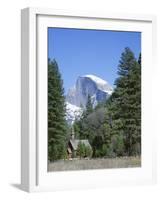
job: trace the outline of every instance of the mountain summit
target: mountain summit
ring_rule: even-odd
[[[97,104],[102,102],[106,100],[112,94],[113,90],[113,89],[109,84],[108,82],[94,75],[85,75],[83,76],[79,76],[77,80],[75,85],[71,88],[69,90],[66,96],[67,112],[67,120],[71,122],[72,122],[76,119],[75,118],[79,116],[82,111],[84,108],[85,110],[88,98],[89,95],[94,108]],[[76,115],[74,114],[76,111]],[[69,119],[70,117],[70,121]]]
[[[66,97],[67,102],[68,102],[76,106],[85,108],[88,98],[90,95],[93,106],[94,107],[99,103],[104,101],[112,94],[113,88],[104,80],[94,75],[86,75],[78,77],[75,86],[70,89],[69,90]]]

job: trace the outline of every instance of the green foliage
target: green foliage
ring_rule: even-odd
[[[48,158],[51,162],[52,161],[65,158],[66,154],[66,143],[67,129],[67,125],[65,119],[65,102],[63,86],[63,81],[62,81],[57,62],[55,60],[51,61],[49,59],[48,64]]]
[[[92,108],[91,99],[92,98],[88,97],[87,107],[82,116],[80,120],[75,121],[74,126],[75,131],[80,139],[88,139],[92,146],[93,152],[92,157],[109,157],[122,156],[126,155],[128,156],[137,155],[141,155],[141,53],[139,56],[138,62],[133,53],[129,48],[125,48],[125,50],[122,54],[118,67],[118,77],[115,82],[116,87],[113,93],[109,99],[104,103],[98,104],[95,109]]]
[[[111,139],[112,149],[113,147],[113,153],[114,153],[118,156],[123,156],[124,154],[124,144],[123,135],[121,134],[117,135],[113,135]]]
[[[88,139],[93,149],[80,142],[76,153],[80,158],[89,157],[114,157],[128,155],[126,156],[141,155],[141,53],[137,61],[133,53],[129,48],[125,48],[125,50],[122,54],[118,67],[118,77],[115,82],[115,90],[109,99],[105,102],[99,104],[94,108],[93,108],[90,95],[88,98],[86,107],[80,119],[75,120],[73,126],[76,138],[81,139]],[[62,81],[57,62],[55,60],[51,61],[49,59],[48,64],[48,159],[52,161],[60,159],[67,159],[67,154],[66,147],[71,135],[71,131],[72,127],[70,127],[66,124],[65,115],[65,100],[63,86],[63,81]]]
[[[81,119],[75,121],[74,125],[73,125],[75,133],[76,133],[76,137],[77,137],[81,139],[85,139],[89,138],[89,137],[91,134],[91,132],[88,125],[88,116],[93,112],[93,108],[91,100],[91,98],[92,97],[88,96],[87,105],[86,103],[86,108],[83,112]]]
[[[85,157],[85,144],[81,142],[79,142],[77,150],[77,156],[79,156],[81,158]]]
[[[100,154],[101,152],[101,156],[103,156],[103,157],[107,155],[108,148],[106,144],[103,144],[102,147]]]
[[[91,147],[87,146],[85,146],[85,157],[91,158],[92,156],[93,151],[92,151]]]
[[[93,109],[93,105],[92,104],[90,95],[88,95],[87,103],[86,106],[86,110],[85,114],[88,115],[91,113],[92,113]]]
[[[90,158],[92,157],[92,152],[93,154],[91,147],[90,146],[86,146],[83,142],[80,141],[78,145],[77,151],[76,155],[80,157],[81,158],[87,157]]]
[[[121,57],[120,63],[118,67],[118,74],[120,75],[118,79],[116,80],[115,85],[116,83],[116,88],[110,99],[111,103],[110,111],[112,115],[113,121],[113,133],[117,135],[121,133],[123,138],[122,140],[124,141],[125,151],[126,155],[130,156],[136,154],[134,146],[138,143],[141,145],[141,66],[136,60],[134,56],[134,55],[129,48],[126,48]]]

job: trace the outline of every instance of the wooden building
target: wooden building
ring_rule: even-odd
[[[90,148],[92,151],[92,148],[88,140],[88,139],[81,140],[79,139],[75,139],[74,136],[74,131],[72,130],[71,138],[68,143],[67,151],[68,157],[69,159],[74,158],[78,157],[77,156],[77,151],[79,143],[81,143],[85,145],[85,146]]]

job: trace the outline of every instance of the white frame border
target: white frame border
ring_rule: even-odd
[[[21,188],[26,191],[32,192],[33,191],[40,191],[44,190],[50,191],[55,189],[51,187],[49,188],[44,188],[40,187],[37,183],[37,145],[37,129],[36,125],[37,113],[37,102],[36,98],[37,94],[37,73],[36,58],[37,54],[36,43],[37,38],[36,37],[37,26],[36,19],[37,15],[65,16],[85,18],[114,19],[133,21],[152,22],[153,32],[152,42],[153,48],[152,50],[153,54],[153,64],[156,59],[156,20],[155,16],[147,15],[118,14],[108,13],[88,12],[56,10],[51,9],[33,8],[24,8],[21,13],[22,14],[21,21],[21,45],[22,49],[21,60],[21,64],[22,68],[21,73]],[[152,179],[150,183],[156,183],[156,160],[155,139],[154,135],[153,154],[153,166]]]

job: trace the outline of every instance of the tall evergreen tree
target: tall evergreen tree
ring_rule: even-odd
[[[122,135],[124,139],[125,149],[126,154],[130,156],[131,155],[138,154],[140,153],[140,149],[141,127],[141,68],[139,64],[136,60],[133,53],[129,48],[125,48],[125,50],[122,54],[119,66],[118,67],[118,72],[119,78],[116,80],[115,85],[116,83],[116,88],[111,98],[112,104],[111,108],[111,112],[113,120],[113,131],[115,135],[121,134]]]
[[[77,132],[77,137],[79,137],[81,139],[87,139],[87,138],[89,139],[90,132],[91,132],[88,121],[88,117],[93,111],[93,106],[92,104],[90,95],[88,95],[88,97],[86,105],[86,109],[84,110],[82,115],[80,119],[75,121],[74,126],[73,124],[76,134]]]
[[[65,102],[63,86],[63,81],[62,81],[57,62],[54,59],[53,61],[49,60],[48,63],[48,159],[51,161],[64,158],[66,153],[66,130],[65,111]]]
[[[93,105],[92,104],[90,95],[88,95],[88,97],[86,105],[86,112],[85,110],[86,115],[90,115],[88,114],[92,113],[93,109]]]

